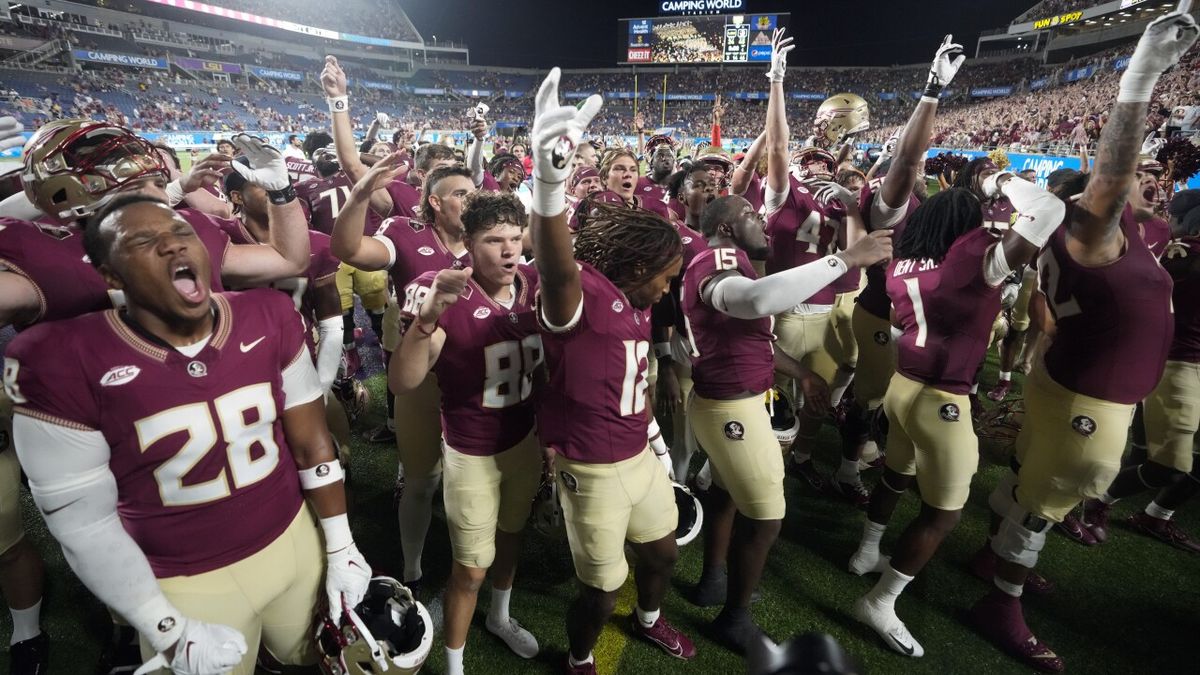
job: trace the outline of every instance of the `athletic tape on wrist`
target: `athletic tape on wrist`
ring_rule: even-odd
[[[337,459],[321,463],[313,467],[299,471],[300,483],[303,490],[312,490],[344,480],[344,471]]]
[[[354,544],[347,516],[344,513],[319,520],[325,540],[325,549],[327,553],[335,552],[346,548]]]
[[[168,183],[165,188],[168,200],[168,204],[172,207],[176,206],[184,200],[185,196],[180,180],[176,179]]]
[[[341,95],[343,96],[327,97],[326,100],[331,113],[344,112],[348,112],[348,95]]]
[[[658,342],[654,344],[655,355],[657,359],[671,358],[671,348],[669,342]]]

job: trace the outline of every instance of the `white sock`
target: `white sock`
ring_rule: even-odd
[[[440,475],[418,479],[407,477],[404,492],[400,501],[398,517],[404,563],[404,582],[419,580],[423,574],[421,562],[426,536],[432,517],[432,501]]]
[[[860,549],[868,547],[878,550],[881,539],[886,529],[886,525],[876,523],[868,519],[865,521],[862,538],[860,544]]]
[[[1003,592],[1008,595],[1019,599],[1023,593],[1023,585],[1015,584],[1009,582],[1002,579],[998,576],[993,577],[994,585]]]
[[[861,481],[858,468],[858,462],[856,459],[852,460],[843,458],[835,476],[839,483],[855,484]]]
[[[969,393],[971,395],[976,395],[978,391],[978,383],[973,383],[970,388]]]
[[[1098,497],[1099,501],[1107,505],[1111,505],[1118,501],[1118,498],[1113,497],[1106,492]]]
[[[894,612],[895,602],[899,595],[914,577],[898,572],[889,563],[884,570],[878,582],[868,595],[877,604],[889,608]]]
[[[1166,509],[1158,505],[1155,501],[1152,501],[1147,504],[1144,511],[1146,515],[1163,520],[1170,520],[1176,511],[1172,510]]]
[[[445,646],[445,652],[447,664],[447,675],[464,675],[463,659],[465,647],[454,649]]]
[[[645,628],[650,628],[656,623],[660,616],[661,610],[645,611],[639,606],[635,608],[637,618],[640,624]]]
[[[845,370],[839,367],[830,385],[831,397],[831,406],[836,407],[840,402],[853,379],[855,374],[855,370]]]
[[[34,605],[25,609],[17,609],[9,608],[13,621],[13,632],[10,638],[10,645],[33,638],[41,633],[40,622],[40,610],[43,602],[39,599]]]
[[[512,588],[500,590],[493,585],[491,595],[491,602],[489,610],[489,617],[493,623],[497,623],[502,625],[507,624],[509,617],[509,608]]]
[[[999,380],[1003,382],[1007,382],[1011,381],[1012,373],[1011,371],[999,371]]]
[[[589,652],[587,657],[581,661],[577,661],[568,650],[568,661],[571,666],[578,666],[594,662],[594,657],[592,653],[593,652]]]

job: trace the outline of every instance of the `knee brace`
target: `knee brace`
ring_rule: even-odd
[[[992,539],[992,549],[1000,558],[1031,569],[1036,565],[1039,551],[1045,546],[1046,532],[1051,528],[1051,522],[1026,510],[1014,502],[1004,514],[997,534]]]
[[[990,507],[994,513],[1002,516],[1007,513],[1011,507],[1015,505],[1014,492],[1016,485],[1016,473],[1006,473],[1001,478],[992,492],[989,496],[988,501]]]

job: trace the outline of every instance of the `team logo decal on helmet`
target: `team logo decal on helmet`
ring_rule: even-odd
[[[323,612],[318,618],[316,641],[319,657],[318,665],[324,675],[372,675],[383,672],[410,675],[418,672],[431,652],[433,637],[433,623],[425,605],[415,600],[410,590],[393,578],[380,576],[372,579],[363,601],[356,608],[345,608],[336,622]]]
[[[559,474],[565,488],[573,492],[578,493],[578,480],[574,475],[566,471],[560,471]]]

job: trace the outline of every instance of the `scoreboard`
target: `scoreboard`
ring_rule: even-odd
[[[789,15],[785,14],[744,14],[620,19],[620,51],[622,63],[642,64],[770,62],[771,56],[771,41],[773,30],[786,26]]]

